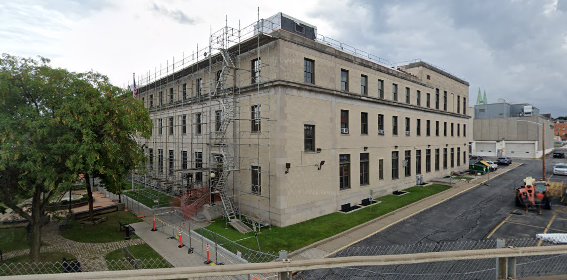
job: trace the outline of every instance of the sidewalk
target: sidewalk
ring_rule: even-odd
[[[423,199],[414,203],[401,208],[368,222],[336,235],[310,245],[291,253],[290,257],[295,260],[322,258],[328,257],[358,242],[384,230],[398,223],[457,196],[474,188],[486,182],[512,170],[522,165],[518,163],[514,163],[507,167],[498,169],[498,170],[487,175],[480,176],[468,182],[464,181],[458,181],[454,183],[450,189],[440,193]]]
[[[196,253],[188,254],[188,247],[178,248],[178,241],[175,239],[171,239],[170,236],[159,231],[151,232],[151,225],[145,222],[139,222],[131,225],[135,230],[136,235],[138,236],[171,264],[176,267],[205,266],[203,257]]]

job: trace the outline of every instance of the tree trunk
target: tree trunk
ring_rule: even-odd
[[[92,192],[90,178],[89,174],[85,174],[85,182],[88,196],[89,208],[89,219],[91,219],[92,220],[94,216],[94,205],[93,207],[94,201],[93,194]]]
[[[36,262],[39,261],[39,257],[41,244],[41,229],[42,225],[41,216],[41,202],[42,204],[41,195],[41,187],[35,187],[35,189],[32,200],[32,213],[30,222],[31,224],[31,236],[30,244],[31,242],[30,254],[32,261]]]

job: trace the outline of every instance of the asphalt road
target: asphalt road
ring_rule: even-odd
[[[521,246],[536,246],[535,233],[541,233],[547,228],[550,232],[567,232],[567,213],[563,220],[555,213],[566,212],[567,207],[555,206],[553,210],[545,212],[541,215],[535,212],[527,212],[517,209],[514,202],[515,190],[526,176],[541,177],[542,164],[540,160],[515,160],[525,164],[490,181],[486,185],[480,186],[446,202],[424,211],[383,231],[357,243],[337,254],[338,256],[361,255],[394,254],[419,252],[490,248],[495,248],[495,238],[515,239],[508,245]],[[415,265],[410,265],[316,270],[299,274],[298,279],[414,279],[495,279],[494,259],[474,261],[461,261]],[[529,276],[563,274],[567,271],[567,255],[562,257],[544,261],[546,265],[526,265],[517,267],[519,276]],[[567,182],[567,176],[551,176],[553,163],[558,162],[567,162],[567,159],[555,159],[547,158],[547,177],[554,181]],[[540,262],[535,259],[518,259],[519,265],[523,262]]]
[[[495,227],[513,211],[517,209],[514,203],[514,189],[523,183],[523,179],[527,176],[540,177],[542,168],[541,160],[526,160],[523,165],[490,181],[487,186],[480,186],[451,200],[425,211],[409,219],[395,225],[354,245],[355,246],[383,246],[407,244],[447,242],[469,240],[480,240],[486,238]],[[548,178],[551,174],[552,163],[557,160],[548,159]],[[552,180],[562,180],[567,182],[567,177],[561,178],[553,175]]]

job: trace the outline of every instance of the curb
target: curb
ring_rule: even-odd
[[[487,182],[511,171],[525,164],[520,162],[520,164],[501,173],[497,174],[489,179],[482,180],[471,186],[451,195],[448,197],[422,208],[408,216],[391,223],[364,237],[339,248],[323,256],[326,258],[369,237],[389,228],[390,227],[396,224],[414,216],[424,211],[434,207],[464,193],[477,187],[482,185]],[[368,225],[388,217],[408,208],[419,204],[428,199],[433,199],[438,196],[451,190],[451,188],[412,203],[369,221],[335,235],[311,244],[305,247],[299,249],[289,254],[290,257],[298,255],[314,247],[341,237]]]

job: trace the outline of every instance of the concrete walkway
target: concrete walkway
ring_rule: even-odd
[[[496,171],[482,176],[476,176],[476,178],[470,181],[458,181],[453,183],[452,188],[432,196],[423,199],[382,216],[368,222],[336,235],[310,245],[291,253],[290,257],[295,260],[321,258],[328,257],[358,242],[382,231],[421,212],[440,204],[450,199],[470,190],[518,167],[523,164],[518,163],[514,163],[506,167],[500,168]]]
[[[205,266],[203,257],[196,253],[188,254],[188,249],[186,246],[182,248],[178,248],[178,241],[169,237],[171,236],[159,231],[151,232],[151,225],[145,222],[141,222],[130,225],[135,229],[136,233],[144,242],[150,246],[166,260],[175,267]]]

